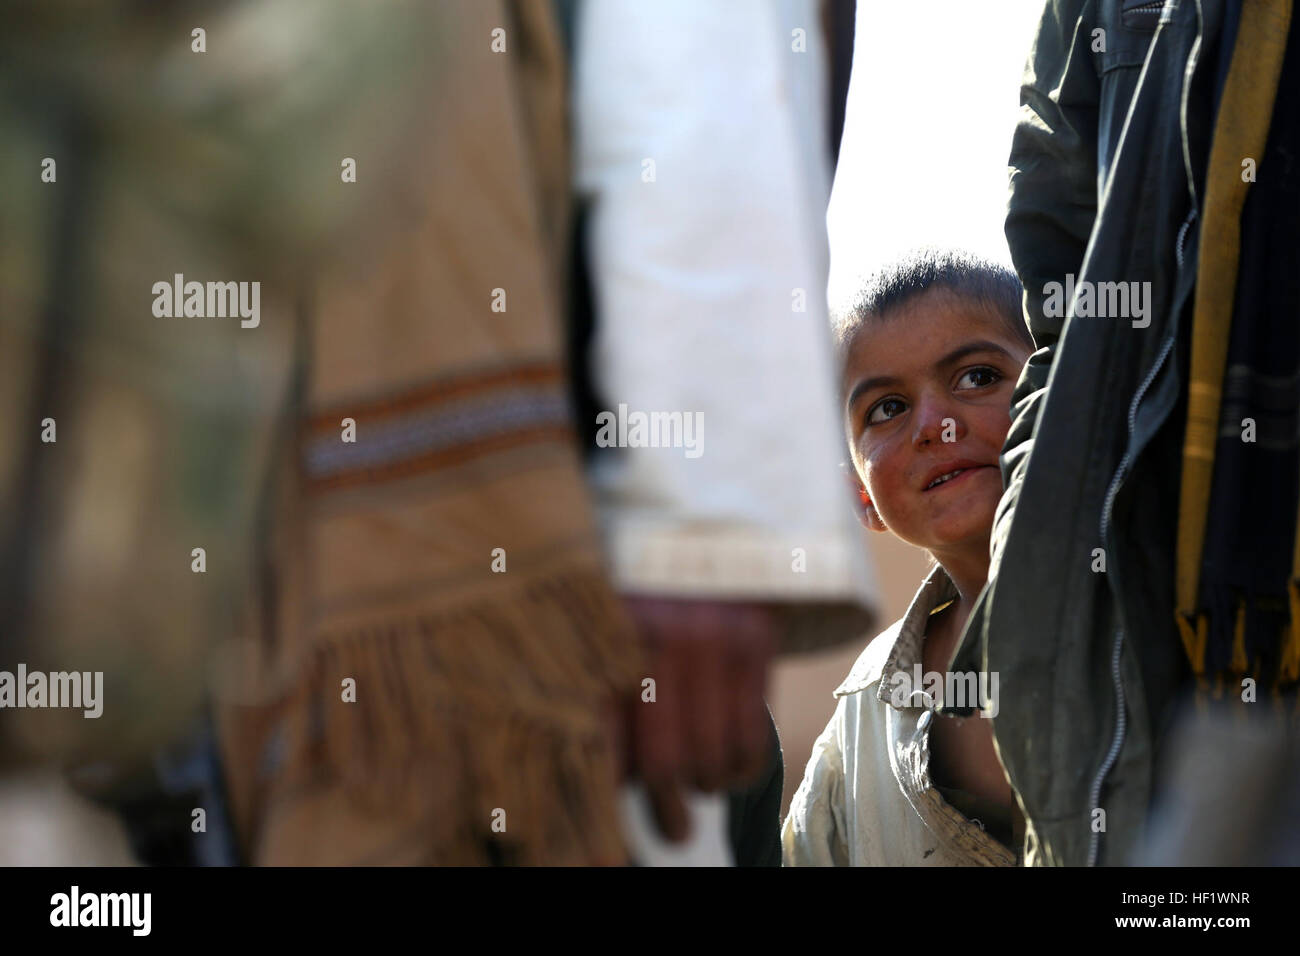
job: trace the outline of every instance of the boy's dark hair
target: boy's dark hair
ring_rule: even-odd
[[[922,249],[912,253],[871,276],[849,310],[836,316],[833,326],[838,353],[842,358],[857,332],[867,320],[887,317],[890,313],[928,291],[942,289],[961,299],[976,303],[1002,317],[1010,330],[1032,351],[1035,347],[1022,313],[1022,284],[1011,269],[988,260],[957,250]]]

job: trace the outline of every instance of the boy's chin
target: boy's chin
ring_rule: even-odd
[[[927,543],[923,545],[927,550],[953,553],[967,548],[977,549],[986,555],[996,502],[987,508],[987,514],[967,514],[962,516],[962,520],[948,523],[940,523],[928,529]]]

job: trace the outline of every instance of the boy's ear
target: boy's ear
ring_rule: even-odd
[[[888,530],[875,508],[868,492],[865,488],[852,465],[846,463],[843,467],[843,472],[852,490],[856,514],[860,523],[870,531],[883,532]]]

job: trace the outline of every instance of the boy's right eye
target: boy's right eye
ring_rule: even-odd
[[[895,397],[887,397],[874,404],[868,411],[866,417],[866,423],[868,427],[888,421],[905,410],[905,404],[902,400]]]

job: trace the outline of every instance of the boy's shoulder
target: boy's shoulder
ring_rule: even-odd
[[[833,692],[834,697],[839,698],[866,690],[881,679],[884,667],[900,635],[905,618],[901,618],[895,623],[872,639],[856,660],[847,677]]]

